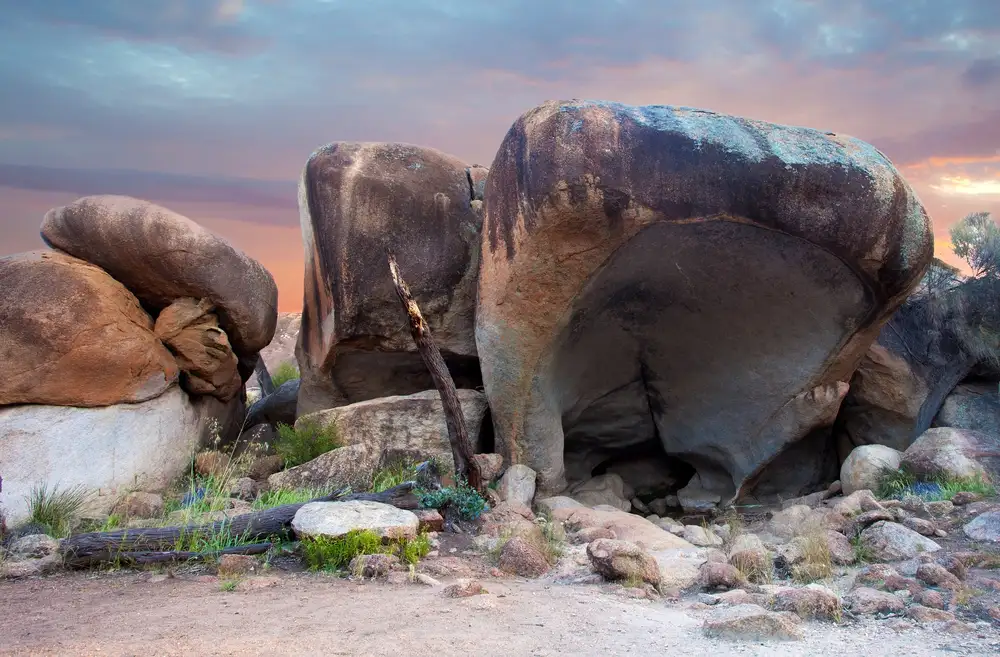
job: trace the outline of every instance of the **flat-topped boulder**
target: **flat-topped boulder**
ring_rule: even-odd
[[[93,407],[146,401],[159,396],[177,381],[179,372],[173,356],[154,334],[152,320],[130,291],[100,268],[66,254],[50,251],[35,251],[0,258],[0,369],[0,405],[29,404]]]
[[[386,251],[392,251],[459,388],[475,388],[481,384],[473,329],[482,217],[474,205],[475,184],[482,172],[450,156],[432,149],[402,144],[340,142],[318,149],[309,159],[301,176],[299,202],[306,256],[304,304],[296,353],[302,380],[298,403],[299,414],[386,396],[406,395],[435,387],[411,337],[389,273]]]
[[[917,283],[931,260],[933,235],[925,210],[891,162],[871,145],[845,135],[773,124],[688,108],[572,101],[544,103],[518,118],[502,143],[487,178],[476,339],[499,452],[538,471],[541,492],[559,492],[641,452],[658,450],[695,471],[681,500],[694,505],[724,503],[760,485],[795,491],[838,465],[830,429],[856,366],[884,324]]]
[[[130,196],[85,196],[68,205],[50,210],[43,219],[41,234],[47,245],[99,266],[135,294],[146,307],[157,313],[179,298],[208,299],[216,309],[220,326],[226,333],[234,351],[241,357],[251,358],[269,344],[274,333],[277,316],[277,288],[269,272],[259,263],[195,222],[166,208]],[[246,380],[253,366],[251,362],[242,372]]]

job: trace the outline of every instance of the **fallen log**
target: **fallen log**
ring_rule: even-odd
[[[453,379],[440,352],[434,341],[429,328],[399,271],[394,255],[390,251],[387,255],[390,272],[395,289],[409,321],[411,334],[438,390],[442,400],[449,440],[453,456],[457,478],[466,480],[469,486],[482,493],[483,489],[482,477],[478,463],[474,458],[474,450],[469,438],[464,416]]]
[[[235,546],[218,550],[204,551],[127,552],[117,554],[116,562],[124,566],[199,561],[217,558],[224,555],[255,555],[264,554],[273,547],[273,543],[268,542],[245,545]]]
[[[72,567],[88,566],[98,563],[115,563],[123,554],[139,552],[172,552],[180,543],[212,538],[225,532],[244,543],[289,535],[291,522],[299,508],[308,502],[280,506],[208,524],[177,527],[123,529],[109,532],[94,532],[75,535],[63,540],[59,546],[65,565]],[[361,500],[377,501],[404,509],[417,509],[420,502],[414,493],[415,483],[406,482],[380,493],[345,494],[341,491],[313,499],[309,502]]]

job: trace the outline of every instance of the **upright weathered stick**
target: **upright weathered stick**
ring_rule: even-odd
[[[396,291],[409,320],[411,334],[438,390],[442,400],[447,428],[457,477],[466,479],[470,487],[482,492],[482,478],[478,464],[473,457],[474,451],[470,441],[463,413],[454,382],[439,350],[434,343],[430,330],[399,271],[394,255],[387,253],[390,272]]]

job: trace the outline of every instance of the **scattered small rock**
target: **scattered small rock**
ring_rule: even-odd
[[[218,451],[207,451],[196,454],[194,468],[196,473],[204,477],[217,477],[223,475],[229,467],[231,463],[231,459],[228,455]]]
[[[967,568],[965,563],[962,559],[955,555],[943,555],[934,561],[939,564],[960,580],[964,581],[967,576]]]
[[[519,576],[532,578],[541,576],[549,570],[549,566],[544,555],[535,545],[520,537],[515,537],[506,542],[501,551],[499,562],[499,568],[505,572]]]
[[[268,477],[281,471],[284,465],[282,457],[276,455],[260,456],[252,462],[248,470],[248,476],[257,481],[263,481],[268,479]]]
[[[916,594],[913,597],[914,602],[925,607],[928,607],[936,609],[945,609],[946,605],[944,598],[940,592],[926,589]]]
[[[845,532],[846,536],[856,536],[868,527],[877,522],[884,521],[894,522],[895,518],[892,513],[884,509],[866,511],[861,513],[850,520]]]
[[[369,554],[365,555],[359,555],[353,558],[349,565],[350,572],[356,576],[363,578],[374,579],[387,577],[392,570],[400,564],[400,560],[394,555],[382,554]]]
[[[1000,512],[996,511],[982,513],[963,527],[963,531],[967,537],[973,540],[1000,543]]]
[[[879,510],[884,508],[877,500],[871,490],[858,490],[845,497],[835,504],[833,508],[834,511],[848,517],[860,514],[865,511]]]
[[[683,533],[680,536],[693,545],[700,547],[718,547],[723,545],[723,540],[708,529],[695,525],[685,525]]]
[[[418,527],[418,532],[440,532],[444,530],[444,520],[440,513],[435,509],[417,509],[412,512],[417,516],[419,524]]]
[[[866,587],[860,587],[850,592],[845,599],[846,606],[853,612],[866,615],[875,614],[882,615],[903,613],[905,606],[904,602],[898,597],[892,594]]]
[[[414,581],[417,583],[427,586],[434,587],[438,587],[442,586],[442,583],[436,579],[424,573],[416,573]]]
[[[896,569],[889,565],[885,564],[871,564],[860,569],[857,574],[854,581],[854,585],[873,588],[884,588],[885,582],[891,578],[898,578],[902,576]]]
[[[219,557],[218,564],[218,575],[221,577],[231,577],[242,576],[253,572],[256,568],[257,562],[254,557],[247,555],[231,555],[227,554]]]
[[[817,584],[811,584],[803,588],[788,588],[778,591],[774,599],[773,608],[779,611],[793,612],[804,619],[814,619],[833,620],[840,617],[841,603],[838,595],[828,588]]]
[[[737,640],[763,641],[768,640],[799,640],[803,638],[800,619],[794,614],[783,612],[771,612],[757,605],[745,604],[714,610],[711,617],[705,620],[702,633],[710,637]]]
[[[710,562],[703,563],[700,569],[699,580],[701,586],[707,590],[727,590],[743,588],[747,585],[747,581],[743,574],[734,566],[728,563]]]
[[[967,491],[961,491],[953,495],[951,501],[954,506],[965,506],[979,501],[983,498],[979,494]]]
[[[249,477],[240,477],[234,481],[230,490],[230,496],[247,502],[253,502],[257,497],[259,489],[259,484],[253,479]]]
[[[910,595],[915,595],[925,590],[924,587],[915,579],[898,575],[894,575],[885,579],[883,586],[887,591],[894,592],[904,591]]]
[[[931,516],[942,517],[946,516],[954,511],[954,505],[951,501],[943,500],[938,501],[928,502],[926,505],[927,511]]]
[[[962,587],[959,579],[940,564],[934,563],[926,563],[920,565],[917,570],[916,577],[920,580],[930,585],[950,590],[956,590]]]
[[[874,559],[885,562],[898,561],[915,557],[919,554],[933,552],[940,550],[940,545],[910,529],[894,522],[886,521],[879,521],[864,530],[861,534],[861,542],[871,553]]]
[[[924,623],[946,621],[951,621],[955,620],[954,615],[947,611],[937,608],[933,608],[917,604],[910,607],[907,611],[907,615],[917,622]]]
[[[595,571],[608,580],[637,580],[646,582],[654,586],[660,585],[661,579],[661,574],[656,560],[636,544],[624,541],[609,539],[599,539],[587,544],[587,555]]]
[[[442,593],[445,597],[454,598],[464,598],[487,593],[486,589],[482,585],[478,580],[470,579],[460,579],[460,580],[444,588]]]
[[[924,536],[934,536],[937,531],[937,527],[930,521],[914,517],[907,517],[902,519],[902,525]]]

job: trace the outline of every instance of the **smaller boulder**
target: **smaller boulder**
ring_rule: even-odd
[[[837,620],[840,616],[841,602],[837,594],[828,588],[817,584],[811,584],[802,588],[786,588],[778,591],[774,599],[773,608],[778,611],[794,612],[801,618],[808,619]]]
[[[39,559],[57,554],[59,549],[59,540],[43,534],[29,534],[12,541],[8,549],[10,558],[15,561],[33,559]]]
[[[707,637],[735,640],[763,641],[770,640],[799,640],[803,638],[800,619],[794,614],[782,612],[772,612],[754,604],[742,604],[716,610],[704,623],[703,632]]]
[[[895,522],[880,521],[865,529],[861,534],[861,542],[871,553],[874,559],[885,562],[900,561],[913,558],[920,554],[938,551],[942,548],[935,542]]]
[[[616,533],[609,528],[597,526],[598,527],[584,527],[572,534],[572,542],[578,544],[588,544],[599,539],[617,539]]]
[[[919,477],[926,479],[943,476],[949,478],[966,478],[989,477],[980,455],[994,453],[997,448],[996,440],[985,434],[975,431],[947,427],[931,428],[919,436],[905,451],[900,464]]]
[[[320,536],[334,538],[344,535],[353,530],[369,530],[383,537],[395,539],[407,538],[412,540],[417,534],[419,520],[413,512],[377,502],[353,500],[340,502],[309,502],[298,509],[291,523],[293,531],[299,538],[315,538]]]
[[[685,525],[682,538],[693,545],[700,547],[719,547],[723,545],[723,540],[710,530],[700,526],[694,525]]]
[[[488,484],[500,478],[504,471],[502,455],[493,453],[484,453],[482,454],[474,454],[473,458],[477,463],[479,467],[483,482]]]
[[[272,475],[281,471],[284,464],[282,457],[275,455],[268,455],[256,458],[251,464],[247,474],[251,478],[257,481],[265,481]]]
[[[926,623],[948,621],[954,621],[955,617],[952,613],[938,608],[933,608],[920,605],[913,605],[907,611],[907,615],[912,619],[920,623]]]
[[[878,502],[871,490],[858,490],[838,501],[833,507],[834,511],[846,517],[854,516],[866,511],[883,510],[884,506]]]
[[[147,519],[158,518],[162,516],[164,512],[164,501],[161,495],[147,492],[136,491],[127,494],[117,506],[117,511],[128,518]]]
[[[910,516],[912,517],[904,517],[900,523],[906,527],[924,536],[935,536],[938,528],[930,521]]]
[[[534,578],[545,574],[549,569],[549,565],[544,555],[534,544],[520,537],[515,537],[506,542],[501,551],[499,561],[499,566],[502,571],[522,577]]]
[[[754,534],[739,534],[731,543],[728,562],[748,576],[752,573],[769,577],[771,569],[771,558],[761,539]]]
[[[866,587],[860,587],[852,591],[846,596],[845,601],[847,608],[857,614],[870,615],[885,615],[902,613],[905,608],[905,604],[900,598],[893,594]]]
[[[741,571],[731,564],[723,562],[706,561],[700,568],[699,583],[704,590],[732,590],[746,587],[748,583],[746,578]]]
[[[963,531],[966,536],[973,540],[1000,543],[1000,512],[994,511],[982,513],[964,526]]]
[[[946,609],[946,601],[940,592],[926,589],[914,594],[913,601],[918,604],[927,607],[938,609]]]
[[[499,489],[500,496],[503,501],[519,504],[530,507],[535,494],[536,482],[536,472],[524,464],[514,464],[506,470],[500,480]]]
[[[443,597],[456,598],[464,598],[487,593],[487,591],[479,581],[474,579],[460,579],[456,582],[446,587],[442,590]]]
[[[196,473],[204,477],[219,477],[223,475],[231,465],[231,459],[227,454],[217,451],[205,451],[197,454],[195,458],[195,469]]]
[[[841,466],[840,479],[844,495],[848,495],[861,490],[877,490],[885,473],[898,470],[902,456],[901,452],[883,445],[872,444],[859,446],[852,450]]]
[[[257,497],[259,490],[259,484],[253,479],[249,477],[240,477],[234,481],[230,487],[230,496],[234,498],[248,502],[253,502]]]
[[[871,564],[860,569],[855,577],[854,586],[881,589],[885,587],[885,582],[891,578],[897,578],[901,577],[900,573],[890,565],[884,564]]]
[[[924,563],[917,567],[916,578],[922,581],[929,585],[950,590],[959,590],[962,586],[960,580],[943,566],[936,563]]]
[[[419,523],[418,532],[440,532],[444,530],[444,520],[438,510],[434,509],[417,509],[412,512],[418,517]]]
[[[257,565],[257,561],[254,557],[247,555],[233,555],[227,554],[219,557],[218,564],[218,575],[221,577],[237,577],[246,575],[256,570]]]
[[[594,477],[573,487],[571,493],[572,498],[585,505],[593,508],[602,505],[610,506],[622,511],[631,511],[632,506],[627,495],[625,484],[620,475],[615,472]]]
[[[595,571],[608,580],[615,581],[620,580],[641,581],[657,587],[661,581],[661,574],[656,560],[637,545],[631,542],[609,539],[599,539],[587,544],[587,555]]]

